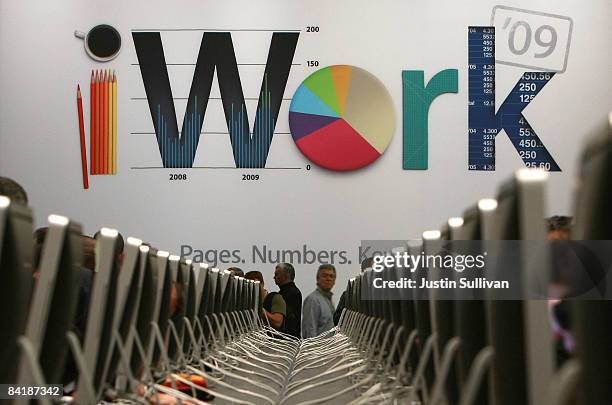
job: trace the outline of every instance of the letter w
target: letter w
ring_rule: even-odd
[[[160,152],[164,167],[179,168],[191,168],[193,164],[216,68],[226,122],[228,127],[236,168],[261,168],[265,166],[286,84],[297,44],[299,33],[273,33],[262,84],[252,134],[250,129],[246,107],[233,45],[230,33],[204,32],[202,39],[181,131],[179,136],[177,120],[160,33],[156,32],[136,32],[132,34]]]

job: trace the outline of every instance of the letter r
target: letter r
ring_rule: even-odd
[[[429,108],[435,98],[445,93],[458,93],[458,69],[447,69],[439,72],[424,86],[424,70],[410,70],[402,72],[403,92],[403,170],[426,170],[428,166],[428,116]]]

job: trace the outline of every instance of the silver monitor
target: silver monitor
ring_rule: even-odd
[[[122,264],[118,282],[115,310],[113,321],[113,329],[119,336],[120,342],[115,341],[114,331],[112,340],[114,344],[111,349],[111,355],[107,356],[105,368],[102,380],[112,384],[120,358],[119,344],[129,348],[126,354],[127,358],[123,359],[124,364],[129,364],[131,344],[129,340],[134,337],[129,336],[130,332],[136,321],[137,313],[142,293],[142,287],[144,272],[141,264],[141,260],[146,260],[146,257],[140,249],[143,241],[133,238],[128,238],[125,250],[125,256]],[[104,389],[103,384],[99,389]]]
[[[155,314],[156,301],[158,288],[157,271],[157,251],[147,246],[141,246],[140,251],[140,271],[142,276],[141,291],[141,295],[136,312],[137,316],[135,330],[130,330],[127,349],[131,354],[130,366],[133,375],[139,377],[146,364],[147,359],[143,358],[149,351],[149,347],[151,332],[151,322],[156,319]],[[144,353],[140,353],[135,345],[137,337],[144,347]]]
[[[205,295],[204,295],[207,287],[206,284],[207,280],[209,280],[208,273],[208,264],[202,263],[193,266],[197,276],[197,280],[195,292],[195,296],[196,300],[195,305],[195,313],[200,319],[200,309],[202,305],[203,301],[207,299]]]
[[[612,353],[612,300],[594,300],[581,299],[573,302],[572,327],[576,336],[577,356],[581,364],[578,399],[580,405],[607,403],[612,397],[612,369],[610,363]],[[587,240],[612,240],[612,165],[612,111],[606,122],[602,122],[585,148],[581,160],[580,178],[576,206],[576,223],[572,239]],[[612,280],[611,269],[603,275],[593,275],[592,279],[598,290],[609,297],[612,290]]]
[[[526,300],[513,296],[506,299],[498,293],[488,301],[488,332],[490,343],[495,351],[492,366],[492,379],[493,397],[496,404],[507,405],[518,403],[544,403],[553,371],[553,348],[546,296],[534,300],[532,286],[542,285],[541,291],[546,291],[550,272],[547,245],[543,243],[518,244],[517,240],[541,241],[546,239],[544,216],[544,189],[547,176],[545,172],[532,169],[521,169],[499,189],[495,206],[483,214],[486,219],[485,238],[495,244],[501,254],[503,248],[502,241],[508,241],[507,251],[512,255],[518,255],[518,261],[499,255],[497,262],[488,264],[488,269],[515,286],[515,294],[522,290]]]
[[[92,381],[95,392],[101,387],[103,374],[106,358],[110,351],[117,293],[117,288],[119,268],[115,253],[115,247],[119,233],[114,229],[103,228],[98,235],[96,243],[96,264],[91,297],[89,308],[84,344],[84,355],[87,371]],[[85,394],[85,387],[77,387],[77,397]]]
[[[33,280],[32,275],[33,271],[32,222],[31,212],[27,207],[11,203],[7,197],[0,196],[0,276],[2,280],[0,284],[0,341],[0,384],[15,383],[17,376],[17,367],[19,363],[19,351],[17,345],[17,338],[23,334],[25,330],[29,302]]]
[[[487,344],[487,333],[484,297],[473,296],[463,299],[459,291],[455,306],[455,333],[461,340],[461,347],[457,356],[458,386],[464,387],[475,357]],[[477,206],[473,206],[465,211],[463,215],[463,224],[450,231],[454,240],[473,241],[479,241],[482,237],[482,223],[481,214]],[[482,384],[474,403],[480,405],[487,403],[487,384]]]
[[[39,358],[40,365],[47,383],[61,383],[62,374],[69,349],[66,334],[73,326],[78,298],[83,252],[80,225],[72,222],[66,217],[51,215],[38,270],[39,276],[35,284],[25,335],[29,340]],[[30,381],[31,375],[22,357],[19,382]]]

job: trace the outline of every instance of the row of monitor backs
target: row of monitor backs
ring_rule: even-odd
[[[476,357],[488,346],[493,349],[491,380],[481,384],[475,403],[502,405],[529,404],[545,404],[556,371],[547,300],[488,300],[486,292],[480,300],[436,300],[435,292],[409,291],[403,300],[370,299],[380,297],[380,292],[371,287],[375,274],[371,269],[348,282],[348,308],[401,325],[407,331],[417,330],[420,347],[410,358],[412,369],[416,368],[425,343],[435,332],[436,356],[441,356],[448,342],[454,337],[459,337],[461,342],[454,367],[444,384],[444,393],[450,404],[457,404]],[[478,204],[466,210],[460,222],[449,221],[434,238],[445,240],[543,240],[546,236],[544,217],[546,173],[522,169],[515,176],[500,187],[494,205]],[[579,372],[578,396],[581,405],[612,403],[612,301],[594,298],[571,301],[572,329],[577,339]],[[571,237],[576,240],[612,240],[612,113],[609,119],[588,142],[581,157],[580,174],[575,194],[575,223]],[[541,268],[527,265],[530,261],[523,259],[524,265],[516,269],[520,277],[550,280],[551,262],[540,262]],[[431,390],[436,380],[433,357],[425,372],[426,386]],[[403,247],[416,256],[424,249],[426,253],[429,241],[425,237],[422,245]],[[609,270],[599,282],[603,290],[612,291],[612,276]]]
[[[123,343],[132,375],[142,372],[143,367],[156,365],[163,353],[173,361],[193,343],[194,334],[204,335],[206,340],[220,325],[209,321],[212,315],[231,311],[252,310],[260,305],[258,284],[201,263],[197,264],[155,249],[134,238],[128,238],[123,262],[120,266],[114,254],[118,231],[103,228],[96,243],[96,262],[84,336],[81,340],[74,332],[75,316],[78,304],[83,252],[81,226],[65,217],[53,215],[49,217],[49,226],[38,269],[33,268],[32,214],[29,208],[15,204],[0,196],[0,292],[0,370],[0,383],[19,383],[31,385],[35,383],[61,384],[66,361],[70,350],[78,365],[81,358],[84,370],[79,370],[78,398],[89,398],[82,404],[99,401],[106,383],[112,381],[120,361],[119,340]],[[171,314],[171,300],[173,285],[181,296],[175,313]],[[146,360],[136,351],[135,334],[145,346]],[[166,339],[171,327],[178,339]],[[40,273],[37,281],[32,277],[35,270]],[[166,340],[169,346],[161,348]]]

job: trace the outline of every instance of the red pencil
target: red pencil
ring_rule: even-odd
[[[100,136],[100,112],[99,108],[100,104],[100,83],[101,79],[100,72],[96,71],[96,76],[95,91],[95,137],[94,146],[95,150],[94,155],[95,162],[94,166],[95,174],[99,174],[100,148],[99,142]]]
[[[82,165],[83,185],[84,189],[88,189],[89,187],[88,183],[87,168],[86,148],[85,139],[84,123],[83,116],[82,99],[81,94],[80,87],[81,86],[77,85],[77,102],[79,125],[80,135],[80,139],[81,155]]]
[[[107,84],[108,78],[107,72],[105,70],[103,78],[102,84],[102,95],[103,93],[102,102],[102,138],[101,136],[102,153],[101,162],[102,174],[107,174],[108,148],[108,88]]]
[[[94,111],[94,103],[95,87],[94,82],[95,78],[93,69],[91,74],[90,89],[90,173],[93,174],[94,168],[93,155],[94,157],[94,141],[93,143],[94,137],[95,128]]]

